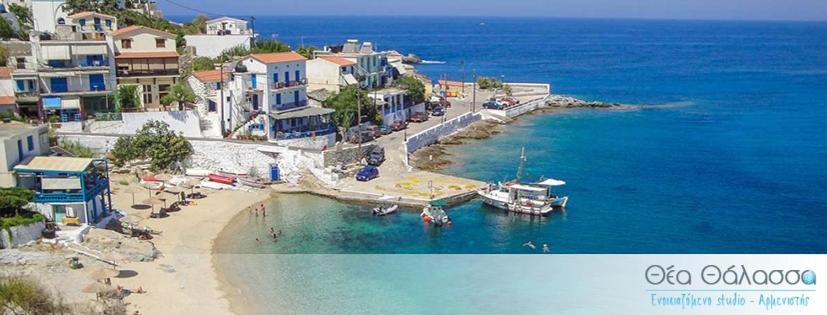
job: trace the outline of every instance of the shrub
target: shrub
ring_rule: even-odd
[[[27,278],[21,277],[12,277],[4,276],[0,278],[0,314],[66,314],[70,313],[70,308],[59,300],[55,300],[47,291],[37,283]]]
[[[94,157],[94,152],[89,148],[82,145],[78,142],[69,141],[65,141],[59,146],[67,152],[76,157],[89,158]]]
[[[477,83],[480,89],[488,89],[493,88],[495,89],[503,87],[502,82],[501,82],[495,78],[491,77],[486,77],[482,76],[477,79]]]

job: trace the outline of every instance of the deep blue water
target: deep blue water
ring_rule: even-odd
[[[520,147],[527,147],[527,177],[549,176],[570,182],[558,192],[572,196],[567,212],[543,219],[508,216],[482,207],[476,201],[451,210],[457,224],[451,231],[437,233],[423,229],[412,213],[381,221],[358,213],[366,209],[308,197],[304,201],[285,200],[293,207],[322,205],[337,215],[314,217],[330,226],[287,244],[263,248],[240,246],[239,251],[306,253],[523,253],[519,245],[529,239],[553,244],[553,251],[564,253],[827,253],[827,238],[823,237],[827,214],[827,23],[598,20],[558,19],[387,17],[259,17],[255,27],[266,38],[277,32],[277,38],[295,47],[301,44],[321,46],[354,38],[376,42],[380,48],[416,53],[427,60],[446,62],[419,66],[419,70],[435,78],[441,74],[460,80],[462,63],[468,78],[471,72],[518,81],[551,83],[554,92],[588,99],[644,105],[640,109],[625,111],[580,110],[526,117],[509,126],[504,134],[453,149],[454,164],[446,172],[490,181],[513,177]],[[300,226],[307,216],[281,222],[274,215],[272,225]],[[246,230],[249,235],[237,237],[248,240],[258,232]]]
[[[264,313],[277,309],[286,313],[411,314],[434,312],[431,302],[449,296],[450,314],[494,312],[496,305],[536,306],[521,312],[542,314],[561,305],[547,292],[570,289],[526,279],[499,283],[518,287],[497,292],[540,292],[525,303],[493,303],[479,292],[485,287],[462,286],[463,281],[486,276],[484,271],[468,275],[478,257],[467,256],[467,263],[442,263],[432,256],[360,255],[285,255],[289,254],[398,253],[532,253],[519,245],[527,240],[551,244],[552,253],[827,253],[827,165],[827,23],[711,22],[485,18],[291,17],[258,18],[257,29],[267,38],[271,32],[295,47],[301,42],[319,46],[352,38],[377,42],[380,48],[416,53],[427,60],[446,62],[417,67],[434,78],[443,73],[459,80],[462,61],[466,71],[518,81],[551,82],[554,92],[589,99],[645,105],[633,111],[580,110],[524,117],[493,138],[452,148],[453,165],[444,172],[492,181],[514,176],[520,147],[528,148],[527,177],[546,176],[565,179],[569,183],[558,191],[572,197],[567,211],[547,218],[516,216],[485,208],[476,201],[449,210],[456,225],[438,230],[422,226],[416,211],[383,218],[372,217],[366,208],[312,196],[294,195],[273,198],[266,220],[239,215],[216,241],[217,263],[229,282]],[[255,245],[255,238],[265,238],[270,225],[285,231],[280,241]],[[567,310],[569,314],[592,314],[609,312]]]

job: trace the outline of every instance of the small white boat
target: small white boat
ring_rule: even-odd
[[[206,177],[213,173],[212,171],[204,169],[187,169],[185,173],[185,175],[195,177]]]
[[[398,210],[398,205],[393,205],[385,207],[377,207],[373,208],[372,213],[373,211],[373,215],[379,216],[383,216],[388,215],[394,213]]]
[[[261,180],[250,177],[238,177],[237,179],[238,183],[254,188],[262,189],[267,187],[267,183]]]
[[[452,222],[448,215],[444,210],[443,207],[446,203],[442,200],[437,200],[431,202],[428,206],[424,207],[421,216],[425,223],[431,223],[438,227],[445,225],[451,225]]]

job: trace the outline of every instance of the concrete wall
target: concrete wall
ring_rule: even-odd
[[[441,138],[452,134],[461,129],[466,127],[472,123],[481,119],[481,115],[477,113],[467,113],[465,114],[425,130],[409,137],[405,144],[406,148],[408,154],[412,153],[421,148],[436,143]]]
[[[342,83],[342,74],[341,69],[342,67],[337,64],[328,61],[321,58],[312,59],[307,61],[307,70],[308,90],[313,91],[319,89],[325,89],[337,93],[340,91],[340,86]]]
[[[149,52],[172,51],[176,51],[176,43],[174,37],[164,37],[157,35],[152,31],[148,31],[144,30],[131,36],[116,36],[115,43],[116,50],[120,53],[131,52]],[[125,50],[122,46],[122,39],[132,39],[131,48]],[[157,47],[156,43],[156,39],[164,39],[165,47]]]
[[[29,225],[12,227],[8,230],[0,229],[0,248],[7,249],[16,247],[41,238],[43,229],[45,228],[45,222],[39,222]]]
[[[505,111],[506,116],[509,118],[513,118],[535,110],[541,107],[546,107],[546,102],[547,96],[541,98],[535,99],[507,109]]]
[[[187,46],[196,48],[195,49],[196,56],[201,56],[213,58],[219,56],[224,51],[239,46],[250,49],[250,43],[252,39],[252,35],[226,35],[222,36],[214,35],[187,35],[185,38]]]

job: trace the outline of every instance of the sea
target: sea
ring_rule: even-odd
[[[350,38],[373,42],[381,50],[391,49],[420,56],[426,62],[416,68],[434,79],[444,76],[454,80],[469,80],[474,74],[508,81],[550,83],[553,92],[585,99],[633,105],[621,110],[582,109],[521,117],[497,136],[449,148],[451,165],[442,172],[488,181],[514,178],[521,148],[526,148],[525,179],[552,177],[568,182],[555,192],[571,197],[567,209],[544,219],[506,214],[473,201],[449,210],[455,225],[437,230],[422,224],[415,210],[377,219],[368,208],[307,195],[285,195],[270,201],[267,219],[239,215],[216,240],[216,263],[230,285],[242,291],[245,300],[261,310],[278,309],[290,313],[423,313],[431,309],[419,302],[451,295],[452,304],[468,306],[492,303],[473,298],[467,291],[439,284],[466,269],[462,264],[398,263],[399,254],[416,262],[438,260],[441,254],[537,254],[523,243],[549,244],[552,254],[684,254],[827,253],[827,239],[824,234],[827,215],[827,22],[752,22],[469,17],[258,17],[255,26],[262,38],[276,38],[294,47],[334,45]],[[270,226],[284,233],[277,243],[266,238]],[[469,313],[468,308],[458,307],[444,313]],[[255,237],[266,240],[258,246]]]

